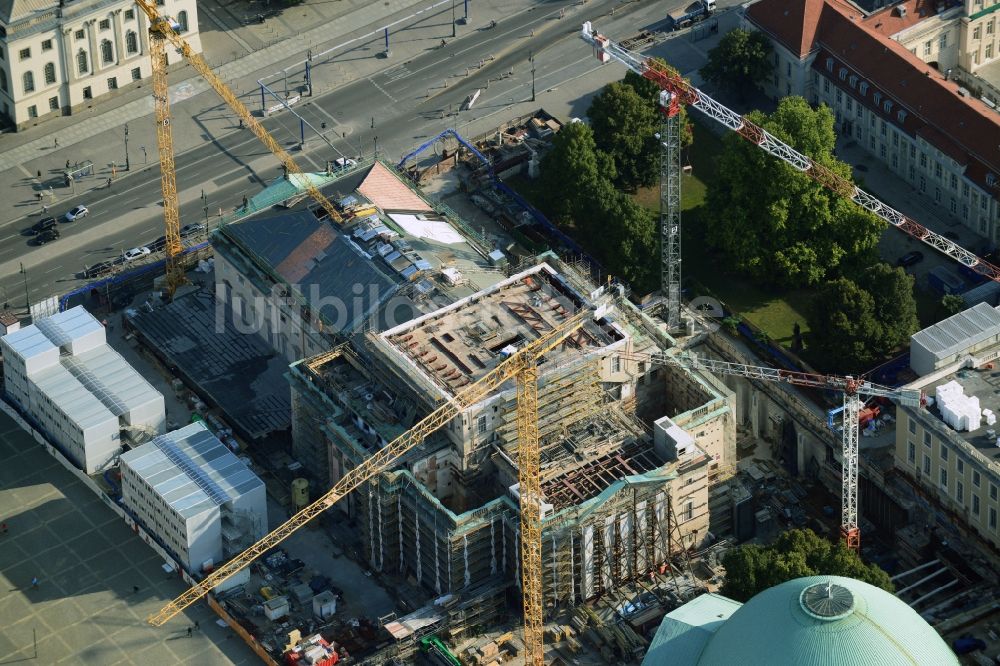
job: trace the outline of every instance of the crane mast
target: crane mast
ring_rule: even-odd
[[[180,228],[169,99],[169,92],[166,68],[167,63],[166,56],[164,29],[171,29],[166,18],[161,17],[151,21],[149,33],[150,55],[152,62],[152,78],[158,150],[160,161],[160,173],[165,223],[166,278],[165,291],[168,299],[172,299],[176,290],[186,282],[185,273],[179,261],[182,248],[180,234]]]
[[[534,359],[530,360],[516,376],[517,407],[518,458],[521,556],[522,560],[522,597],[524,621],[525,664],[532,666],[544,666],[543,637],[542,561],[540,454],[539,447],[537,389],[538,372]]]
[[[661,89],[660,104],[663,115],[661,124],[660,197],[661,269],[661,289],[667,301],[667,324],[671,331],[681,327],[681,184],[681,146],[680,105],[675,94]]]
[[[860,528],[858,520],[859,436],[859,415],[861,404],[860,397],[882,397],[894,400],[905,406],[916,407],[921,404],[921,393],[918,389],[892,388],[883,386],[849,376],[826,375],[777,369],[764,366],[756,366],[700,357],[692,352],[641,354],[632,353],[621,355],[628,360],[648,363],[652,365],[667,365],[689,369],[703,369],[714,374],[744,377],[750,379],[785,383],[796,386],[838,391],[843,394],[844,406],[844,423],[842,437],[842,496],[841,537],[849,548],[857,551],[860,547]]]
[[[604,63],[614,59],[635,73],[657,83],[662,90],[670,92],[679,103],[697,109],[713,120],[736,132],[771,155],[778,158],[832,191],[874,214],[892,226],[946,255],[989,280],[1000,281],[1000,269],[944,237],[932,231],[858,187],[849,179],[816,162],[741,115],[713,99],[687,81],[676,72],[654,60],[632,52],[594,30],[590,21],[583,23],[581,38],[593,46],[596,57]]]

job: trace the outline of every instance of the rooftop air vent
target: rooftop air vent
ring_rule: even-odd
[[[899,17],[904,18],[906,17],[906,7],[901,5],[896,7],[895,8],[895,12]]]
[[[830,621],[838,620],[848,616],[854,611],[854,597],[851,591],[847,588],[830,581],[823,583],[818,583],[805,588],[800,595],[800,605],[807,614],[819,620]]]

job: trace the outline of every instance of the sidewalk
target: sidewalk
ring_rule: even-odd
[[[0,136],[0,191],[12,191],[9,220],[40,212],[42,203],[57,212],[85,199],[88,191],[104,186],[115,164],[118,178],[125,177],[124,125],[128,124],[131,170],[158,164],[152,102],[147,81],[142,87],[81,114],[54,119],[25,132]],[[208,62],[231,56],[234,43],[253,52],[215,68],[216,72],[255,113],[261,105],[257,78],[303,62],[309,49],[316,53],[354,39],[433,4],[436,0],[385,0],[377,4],[359,0],[345,0],[344,11],[336,21],[337,36],[332,36],[329,22],[319,23],[317,17],[327,18],[333,12],[305,5],[289,8],[263,25],[229,29],[235,12],[216,1],[207,8],[200,23]],[[179,154],[237,130],[234,115],[189,65],[177,65],[170,72],[175,154]],[[378,34],[367,40],[352,43],[346,50],[333,54],[333,60],[314,61],[313,88],[317,96],[386,68],[382,35]],[[403,62],[451,35],[451,7],[446,4],[428,14],[421,14],[413,26],[400,25],[393,40],[390,63]],[[458,36],[468,35],[477,25],[537,6],[532,0],[485,0],[471,9],[469,25],[457,26]],[[73,163],[89,159],[95,163],[95,176],[75,184],[76,193],[63,185],[62,173],[66,160]],[[279,29],[290,36],[262,49],[251,50],[266,35],[279,35]],[[338,130],[352,133],[354,122],[346,119]],[[299,22],[308,22],[312,29],[294,35]],[[213,33],[212,26],[227,26],[226,33]],[[289,87],[303,83],[300,78],[289,77]],[[462,17],[462,2],[458,0],[456,17]],[[38,190],[47,193],[42,202],[37,201]]]

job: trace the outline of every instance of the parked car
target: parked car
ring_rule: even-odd
[[[207,228],[205,224],[190,224],[183,226],[180,230],[180,235],[183,239],[191,236],[200,234],[205,232]]]
[[[57,223],[56,219],[53,217],[45,217],[36,222],[28,231],[33,235],[38,234],[47,230],[55,227]]]
[[[83,278],[93,278],[102,276],[111,271],[115,264],[113,261],[102,261],[98,263],[86,268],[83,273]]]
[[[922,261],[924,257],[923,253],[919,251],[912,251],[899,258],[896,265],[903,267],[910,267]]]
[[[65,219],[70,222],[83,218],[89,215],[89,211],[84,205],[78,205],[65,214]]]
[[[166,246],[166,240],[165,236],[162,236],[157,239],[151,243],[147,244],[147,246],[151,252],[158,252],[164,250]]]
[[[130,262],[141,257],[151,254],[150,248],[143,246],[141,247],[136,247],[124,252],[123,256],[124,262]]]
[[[33,242],[37,245],[43,245],[46,243],[56,240],[60,237],[60,233],[57,227],[52,227],[42,231],[33,237]]]
[[[353,159],[344,157],[341,157],[334,160],[333,163],[336,167],[340,169],[344,169],[356,166],[357,162]]]

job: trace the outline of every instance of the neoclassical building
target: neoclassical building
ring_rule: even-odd
[[[0,113],[20,130],[38,123],[40,119],[56,114],[69,115],[92,104],[94,99],[138,84],[151,75],[148,39],[148,21],[144,13],[132,2],[120,0],[0,0]],[[175,18],[184,37],[196,52],[201,50],[196,0],[156,0],[159,11]],[[168,62],[174,63],[182,58],[174,49],[168,49]]]

